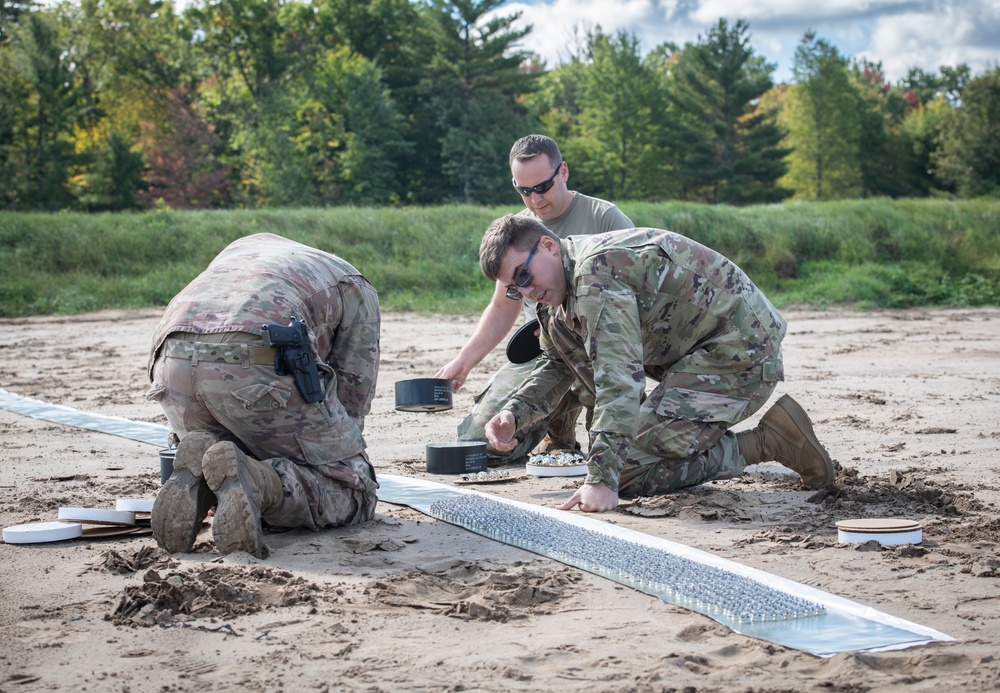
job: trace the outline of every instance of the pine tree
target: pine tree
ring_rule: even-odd
[[[680,124],[672,139],[681,159],[677,176],[683,181],[687,198],[712,203],[743,204],[777,202],[791,195],[791,191],[779,187],[778,180],[788,171],[784,158],[790,151],[781,147],[784,132],[776,123],[776,115],[760,107],[760,100],[773,86],[772,75],[774,66],[755,56],[749,42],[749,25],[741,19],[730,28],[724,18],[705,35],[682,50],[673,69],[674,88],[670,93],[680,113]]]

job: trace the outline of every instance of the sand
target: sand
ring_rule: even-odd
[[[380,503],[375,520],[352,529],[268,533],[269,558],[262,561],[243,553],[218,556],[207,525],[193,553],[169,556],[157,548],[149,533],[31,545],[0,545],[0,691],[401,691],[994,691],[1000,688],[1000,353],[1000,308],[866,313],[787,310],[786,381],[778,388],[804,404],[839,468],[837,486],[830,491],[803,491],[785,474],[751,474],[663,497],[635,499],[600,519],[681,543],[830,592],[948,634],[957,640],[880,653],[845,653],[823,658],[740,635],[708,618],[573,568],[472,534],[401,506]],[[166,424],[157,406],[144,400],[146,354],[159,310],[0,320],[0,388],[88,412]],[[0,526],[56,519],[60,506],[113,507],[118,497],[154,497],[160,483],[156,446],[0,411]],[[377,471],[453,483],[456,478],[425,473],[424,445],[450,441],[473,396],[505,358],[499,348],[471,376],[449,412],[394,412],[394,382],[429,376],[450,359],[475,327],[475,316],[424,318],[392,313],[383,317],[383,358],[378,394],[365,431]],[[836,520],[861,517],[902,517],[923,523],[923,545],[891,547],[837,544]],[[499,496],[551,507],[570,495],[578,479],[532,478],[482,488]]]

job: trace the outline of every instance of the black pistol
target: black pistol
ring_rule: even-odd
[[[290,322],[287,326],[276,323],[269,323],[262,325],[263,346],[275,348],[274,371],[279,376],[291,374],[301,395],[306,402],[313,403],[322,401],[324,397],[317,365],[311,351],[307,327],[304,321],[292,316]]]

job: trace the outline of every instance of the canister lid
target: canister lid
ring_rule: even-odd
[[[2,533],[4,542],[11,544],[39,543],[68,540],[80,537],[83,531],[82,524],[69,522],[49,521],[47,522],[37,522],[11,526],[3,529]]]
[[[908,532],[921,529],[920,522],[897,518],[866,518],[837,521],[835,526],[840,530],[852,532],[871,533],[887,533]]]

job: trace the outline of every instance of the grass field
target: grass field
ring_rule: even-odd
[[[379,290],[383,310],[429,313],[477,313],[487,304],[492,288],[479,272],[477,252],[482,233],[492,219],[519,208],[444,206],[425,208],[352,208],[215,211],[157,211],[139,214],[0,213],[0,316],[79,313],[109,308],[139,308],[164,305],[233,239],[264,230],[339,254],[360,269]],[[726,254],[745,270],[777,305],[846,305],[861,309],[930,306],[1000,305],[1000,201],[868,200],[739,208],[678,203],[621,203],[635,224],[677,231]]]

